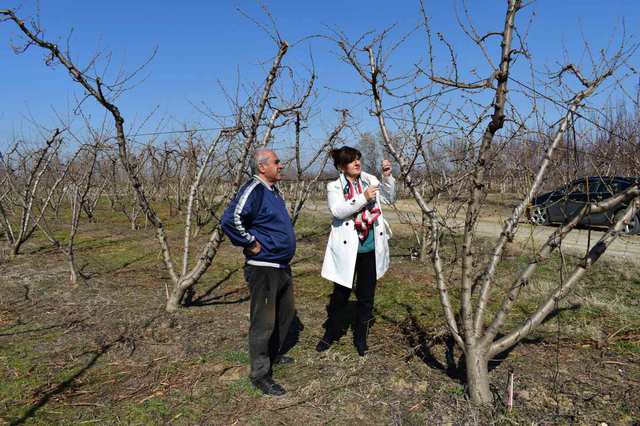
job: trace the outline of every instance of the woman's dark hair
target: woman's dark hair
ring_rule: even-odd
[[[360,151],[354,148],[348,146],[344,146],[337,149],[333,149],[330,151],[330,155],[333,159],[336,169],[340,170],[346,165],[352,162],[357,159],[361,159],[362,155]]]

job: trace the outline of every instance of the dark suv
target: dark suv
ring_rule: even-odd
[[[606,199],[640,181],[640,177],[586,177],[574,181],[551,192],[546,193],[534,198],[527,212],[530,222],[537,225],[545,225],[553,223],[562,223],[574,215],[587,203]],[[615,223],[623,213],[628,204],[624,202],[611,211],[585,216],[579,224],[586,226],[608,227]],[[622,229],[625,234],[640,234],[640,212]]]

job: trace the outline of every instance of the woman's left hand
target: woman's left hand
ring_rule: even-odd
[[[385,159],[385,160],[382,161],[382,172],[383,176],[391,176],[392,170],[392,166],[390,161]]]

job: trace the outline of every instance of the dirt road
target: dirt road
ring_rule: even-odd
[[[607,258],[615,258],[640,262],[640,235],[619,237],[609,248],[605,254]],[[592,229],[589,236],[589,230],[583,229],[576,229],[569,234],[563,242],[563,249],[574,254],[584,254],[589,246],[593,246],[602,236],[604,232]],[[556,228],[552,226],[533,226],[526,222],[520,224],[515,240],[526,247],[538,247],[543,244]],[[479,235],[486,237],[496,237],[500,234],[506,214],[511,212],[505,208],[499,209],[494,209],[481,218],[478,224]],[[407,221],[407,213],[411,214],[412,220],[417,223],[419,217],[419,210],[414,201],[402,200],[395,204],[403,220],[399,218],[397,211],[386,205],[384,214],[392,228],[403,225],[399,224]],[[318,202],[308,202],[306,207],[320,214],[328,214],[327,207]],[[457,218],[449,223],[452,227],[462,228],[464,218],[460,213]]]
[[[589,236],[589,230],[583,229],[576,229],[569,234],[563,242],[563,248],[575,254],[584,254],[589,246],[593,246],[602,236],[604,232],[592,229]],[[640,261],[640,235],[619,237],[609,248],[605,254],[606,257]],[[538,247],[543,244],[557,227],[551,226],[534,226],[527,223],[521,223],[515,240],[521,244],[528,246]],[[486,237],[497,237],[501,232],[506,213],[495,210],[480,219],[478,225],[479,235]],[[411,212],[417,218],[418,207],[414,204],[404,200],[397,204],[401,215],[406,219],[406,213]],[[384,213],[390,223],[394,226],[394,222],[398,223],[399,219],[397,212],[387,207]],[[462,229],[464,218],[460,215],[455,219],[449,222],[450,226]]]
[[[629,260],[636,260],[640,261],[640,236],[624,236],[617,239],[606,251],[605,256],[609,258],[623,258]],[[565,239],[562,244],[563,248],[577,254],[584,254],[589,246],[593,246],[602,236],[604,232],[592,230],[589,239],[589,231],[581,229],[572,231]],[[553,233],[556,228],[551,226],[533,226],[526,223],[521,223],[519,229],[516,239],[519,243],[530,246],[532,244],[537,247],[544,243],[549,236]],[[479,233],[484,236],[498,236],[502,228],[502,223],[490,218],[488,219],[482,219],[478,225]]]

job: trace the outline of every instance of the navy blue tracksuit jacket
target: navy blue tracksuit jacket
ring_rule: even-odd
[[[262,250],[255,256],[250,256],[246,250],[247,264],[285,268],[294,256],[296,247],[296,238],[292,223],[283,198],[275,186],[269,188],[259,177],[255,176],[251,180],[244,184],[223,214],[221,221],[222,229],[234,245],[247,248],[254,244],[255,239],[261,244]]]

